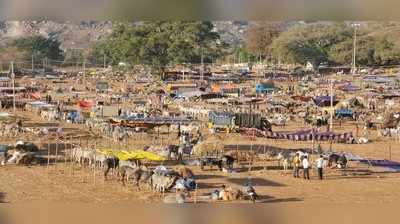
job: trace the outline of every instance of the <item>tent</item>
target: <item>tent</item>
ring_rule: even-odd
[[[305,130],[290,132],[267,132],[267,134],[266,134],[268,138],[281,139],[285,139],[299,141],[309,141],[315,139],[313,140],[324,141],[333,140],[346,141],[346,143],[349,139],[353,138],[352,132],[339,134],[338,133],[330,132],[318,132],[315,130],[310,129],[312,130]]]
[[[93,105],[93,103],[89,101],[80,100],[79,102],[78,100],[77,106],[82,109],[85,110],[86,110],[90,109]]]
[[[331,96],[318,96],[313,99],[313,100],[316,105],[320,107],[330,106],[331,104]],[[334,107],[339,101],[335,98],[337,97],[333,96],[333,103]]]
[[[110,156],[114,156],[121,160],[127,160],[131,159],[136,160],[142,160],[159,161],[163,161],[166,159],[165,158],[154,153],[141,150],[128,151],[122,150],[117,150],[105,149],[103,150],[96,150],[100,153]]]
[[[40,100],[41,96],[40,98],[40,93],[36,92],[35,93],[31,93],[30,96],[32,99],[36,100]]]
[[[269,93],[274,92],[277,88],[274,83],[273,81],[266,81],[268,82],[263,82],[256,85],[256,93]]]
[[[340,90],[347,92],[355,92],[361,89],[360,88],[360,87],[350,84],[346,84],[348,85],[345,85],[338,87]]]

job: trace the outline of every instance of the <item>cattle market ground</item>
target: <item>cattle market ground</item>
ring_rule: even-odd
[[[290,171],[277,170],[275,161],[269,162],[256,162],[250,172],[246,163],[234,166],[243,168],[241,173],[227,173],[214,170],[207,170],[202,171],[197,167],[190,167],[195,172],[199,190],[196,194],[192,192],[191,196],[199,202],[204,201],[205,195],[223,184],[230,186],[235,189],[242,189],[248,177],[252,177],[257,191],[261,198],[258,202],[286,204],[298,203],[314,205],[329,203],[330,204],[350,204],[354,203],[369,204],[383,204],[397,201],[400,197],[398,189],[400,182],[400,174],[385,172],[376,168],[354,162],[350,162],[348,170],[342,171],[327,168],[326,179],[322,181],[317,180],[315,169],[311,171],[311,181],[293,178]],[[113,177],[104,182],[100,171],[95,175],[87,168],[61,161],[57,164],[48,166],[0,166],[0,201],[10,203],[44,202],[81,203],[122,203],[126,202],[149,203],[157,203],[162,202],[162,195],[156,194],[146,190],[139,191],[131,185],[125,187]],[[371,143],[364,145],[333,144],[334,151],[345,151],[370,159],[389,159],[400,162],[400,151],[397,140],[380,138],[375,131],[370,131]],[[225,144],[263,144],[276,146],[289,149],[294,148],[311,147],[311,142],[295,142],[284,140],[274,140],[262,138],[253,138],[236,134],[219,134]],[[346,123],[341,127],[335,126],[335,131],[340,132],[354,130],[354,126],[350,123]],[[275,130],[288,130],[298,128],[302,124],[292,124],[287,127],[275,128]],[[9,143],[17,139],[2,139],[0,143]],[[326,151],[329,147],[329,143],[323,143],[322,148]],[[150,138],[147,144],[151,144]]]

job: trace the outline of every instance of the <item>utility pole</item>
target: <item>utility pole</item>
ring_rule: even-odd
[[[356,50],[357,34],[357,28],[361,25],[357,23],[353,23],[355,24],[352,24],[352,26],[354,29],[354,34],[353,51],[353,55],[352,70],[352,74],[355,74],[356,70]]]
[[[203,50],[202,48],[201,55],[201,69],[200,73],[201,77],[201,81],[203,81],[204,71],[203,56]]]
[[[330,90],[331,102],[331,106],[330,121],[330,130],[332,133],[333,129],[332,131],[333,127],[333,115],[334,111],[333,106],[333,79],[331,79]]]
[[[34,68],[34,55],[32,52],[32,59],[31,64],[32,62],[31,66],[32,72],[33,74]]]
[[[106,68],[106,56],[104,53],[103,58],[103,66],[105,70]]]
[[[355,74],[356,68],[356,41],[357,35],[356,26],[354,29],[354,36],[353,51],[353,74]]]
[[[84,57],[83,62],[83,79],[86,83],[86,75],[85,71],[86,67],[86,61]]]
[[[14,63],[15,62],[11,61],[11,74],[13,89],[13,112],[15,116],[16,114],[16,110],[15,95],[15,80],[14,67]]]

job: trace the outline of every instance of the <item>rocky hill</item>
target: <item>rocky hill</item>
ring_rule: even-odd
[[[62,43],[61,47],[64,49],[73,48],[86,48],[91,42],[99,40],[112,31],[112,22],[66,22],[42,21],[38,22],[32,21],[4,21],[0,23],[0,42],[4,43],[14,38],[27,36],[38,35],[48,36],[53,35]]]
[[[0,23],[0,44],[6,42],[15,38],[34,35],[42,35],[44,36],[55,35],[62,44],[62,49],[77,48],[84,48],[89,47],[90,43],[101,39],[112,31],[112,22],[107,21],[103,22],[66,22],[44,21],[37,22],[33,21],[4,21]],[[223,40],[224,41],[232,45],[237,45],[242,43],[249,24],[248,22],[240,22],[223,21],[219,22],[215,22],[215,28],[220,34]]]
[[[41,35],[45,36],[54,35],[61,43],[62,49],[79,48],[86,48],[93,42],[99,40],[104,37],[112,31],[113,22],[105,21],[98,22],[94,21],[74,22],[39,21],[0,21],[0,45],[6,43],[14,38],[35,35]],[[243,44],[243,42],[246,37],[246,33],[249,27],[258,22],[236,21],[214,21],[215,29],[220,34],[223,41],[229,44],[233,47]],[[281,22],[281,25],[286,28],[303,22]]]

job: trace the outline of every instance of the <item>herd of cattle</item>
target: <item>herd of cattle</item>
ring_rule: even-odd
[[[125,186],[126,183],[133,183],[139,190],[144,185],[149,187],[152,191],[159,192],[164,192],[170,190],[176,186],[178,182],[189,183],[184,185],[186,191],[195,188],[194,174],[189,168],[182,166],[176,171],[161,165],[151,168],[145,165],[139,160],[121,160],[114,156],[109,156],[96,151],[96,150],[83,149],[78,146],[68,151],[67,155],[71,161],[80,166],[86,166],[93,170],[101,170],[106,180],[110,172]],[[2,165],[11,163],[22,164],[30,164],[34,162],[40,163],[39,148],[35,145],[31,143],[24,143],[20,142],[5,152],[2,161]],[[206,167],[216,166],[221,170],[225,169],[231,171],[234,167],[235,157],[230,155],[224,155],[216,157],[207,156],[198,159],[196,164],[200,166],[202,170]],[[286,150],[271,150],[267,152],[271,158],[280,162],[278,163],[283,166],[284,170],[288,169],[292,163],[293,159],[296,155],[303,159],[309,152],[305,150],[304,151]],[[333,153],[328,154],[324,154],[327,161],[327,166],[331,167],[334,164],[341,168],[347,167],[347,159],[345,155]]]
[[[81,165],[87,165],[92,169],[99,169],[103,171],[104,177],[106,180],[110,171],[118,177],[119,181],[121,181],[124,186],[128,182],[132,182],[140,189],[142,184],[149,186],[153,191],[160,192],[164,192],[171,189],[179,179],[189,179],[194,177],[193,173],[187,167],[181,167],[177,172],[164,166],[158,166],[152,169],[145,165],[139,160],[120,160],[118,157],[106,155],[93,150],[88,150],[77,147],[71,151],[71,159],[75,162]]]

